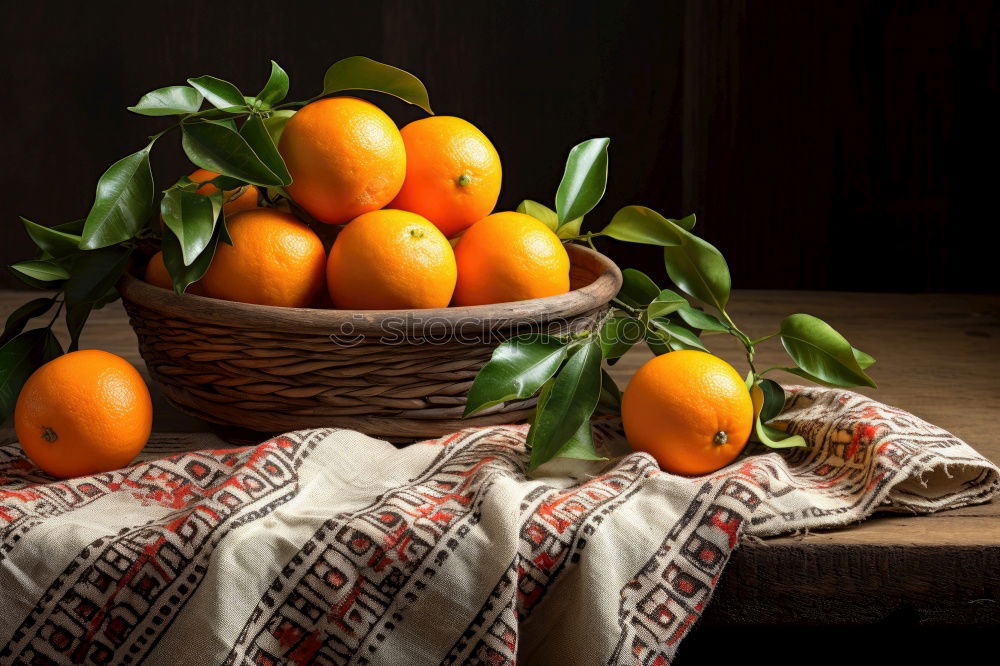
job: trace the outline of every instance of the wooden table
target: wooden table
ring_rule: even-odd
[[[738,549],[700,626],[749,626],[797,624],[872,624],[904,616],[913,623],[950,624],[1000,623],[1000,503],[994,502],[928,516],[874,518],[852,527],[745,543]],[[879,390],[860,389],[884,402],[907,409],[961,437],[994,461],[1000,462],[1000,442],[995,433],[1000,410],[1000,296],[900,295],[818,292],[741,291],[734,294],[730,313],[751,338],[772,333],[783,315],[804,311],[825,318],[857,346],[879,359],[870,372],[880,386]],[[123,356],[144,370],[135,339],[118,302],[94,313],[82,337],[82,348],[101,348]],[[205,423],[184,415],[165,402],[154,389],[156,432],[206,431]],[[636,368],[650,356],[647,351],[633,350],[611,372],[623,387]],[[745,365],[739,349],[723,335],[706,339],[712,350],[742,369]],[[0,290],[0,316],[4,317],[33,294]],[[782,363],[780,344],[771,340],[759,351],[760,368]],[[795,377],[776,377],[794,384]]]

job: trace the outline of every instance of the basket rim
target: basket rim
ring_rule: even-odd
[[[583,267],[598,276],[593,282],[564,294],[536,299],[486,305],[425,309],[370,310],[348,310],[257,305],[174,292],[148,283],[127,272],[117,284],[123,300],[153,311],[195,322],[272,331],[333,333],[349,327],[352,333],[385,333],[388,324],[408,330],[422,329],[431,324],[454,330],[460,327],[497,329],[551,322],[558,319],[574,317],[604,306],[616,295],[622,284],[622,275],[618,266],[608,257],[594,250],[575,244],[566,244],[572,266]]]

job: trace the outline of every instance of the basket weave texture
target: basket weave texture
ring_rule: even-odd
[[[535,399],[512,401],[461,420],[467,393],[475,376],[501,341],[517,333],[542,330],[563,333],[594,329],[621,285],[621,273],[611,260],[587,248],[570,245],[571,291],[559,296],[496,305],[408,311],[353,311],[270,307],[224,301],[164,290],[127,274],[119,286],[146,367],[166,398],[183,411],[224,427],[271,433],[314,427],[344,427],[396,441],[435,437],[470,426],[522,421],[530,414]]]

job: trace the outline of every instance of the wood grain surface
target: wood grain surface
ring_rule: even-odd
[[[883,621],[904,615],[919,624],[1000,624],[1000,503],[994,502],[933,515],[877,517],[846,528],[744,543],[732,558],[703,621],[705,625],[857,624]],[[900,295],[822,292],[736,291],[732,300],[731,315],[752,338],[772,333],[783,315],[806,311],[826,319],[860,348],[879,359],[871,371],[880,389],[860,391],[907,410],[956,434],[991,459],[1000,463],[1000,440],[995,436],[1000,406],[1000,295]],[[82,346],[103,348],[124,357],[144,369],[120,303],[95,312],[83,335]],[[204,431],[208,426],[171,408],[153,387],[157,432]],[[632,351],[611,370],[621,386],[650,355],[646,351]],[[721,336],[705,339],[711,349],[741,369],[745,366],[738,349]],[[32,294],[0,291],[0,317],[4,317]],[[777,342],[766,343],[757,357],[762,367],[781,363],[783,354]],[[797,378],[787,375],[775,378],[793,384]]]

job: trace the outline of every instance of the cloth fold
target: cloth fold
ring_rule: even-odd
[[[325,429],[289,433],[252,447],[229,448],[211,436],[160,436],[147,445],[142,461],[123,470],[57,482],[34,469],[10,436],[0,447],[0,661],[6,663],[283,664],[287,663],[418,664],[512,663],[668,664],[681,640],[702,613],[729,557],[743,534],[761,536],[854,523],[878,511],[922,513],[987,501],[998,492],[998,468],[964,442],[910,414],[843,390],[791,387],[779,424],[807,439],[808,448],[779,451],[757,449],[715,474],[690,479],[661,472],[650,456],[629,451],[616,422],[597,422],[594,436],[609,462],[553,461],[528,478],[524,425],[474,429],[400,448],[352,431]]]

